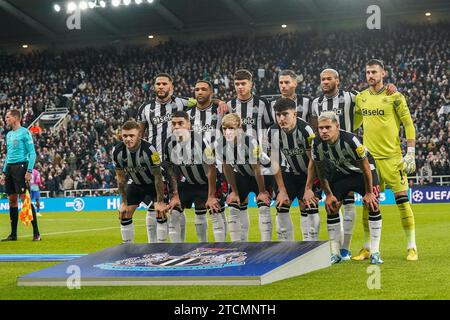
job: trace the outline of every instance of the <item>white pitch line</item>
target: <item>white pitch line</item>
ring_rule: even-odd
[[[120,228],[120,226],[118,226],[114,227],[103,228],[89,229],[75,230],[59,232],[45,233],[41,234],[41,236],[53,235],[68,234],[75,233],[79,233],[95,231],[100,231],[116,229]],[[29,235],[24,235],[17,237],[20,238],[29,237]],[[135,227],[141,227],[146,225],[135,225]]]

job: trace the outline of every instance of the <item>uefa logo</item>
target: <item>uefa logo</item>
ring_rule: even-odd
[[[415,202],[421,202],[423,199],[423,192],[422,192],[418,190],[417,190],[413,192],[412,197]]]

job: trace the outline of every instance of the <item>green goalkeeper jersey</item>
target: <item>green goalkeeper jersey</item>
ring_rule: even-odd
[[[376,93],[372,92],[370,88],[363,91],[358,94],[355,99],[355,112],[354,129],[358,128],[362,123],[364,131],[363,137],[364,143],[375,159],[380,159],[391,158],[402,154],[399,134],[400,132],[400,123],[404,124],[407,139],[415,139],[415,130],[405,98],[401,93],[397,92],[389,96],[386,93],[386,87]]]

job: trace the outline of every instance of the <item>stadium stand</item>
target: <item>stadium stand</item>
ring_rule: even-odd
[[[449,79],[450,73],[450,24],[430,25],[399,25],[394,28],[386,28],[374,34],[369,31],[338,31],[326,34],[306,33],[292,33],[280,35],[258,36],[251,40],[237,37],[189,43],[170,41],[152,48],[132,47],[119,51],[112,47],[97,49],[80,49],[58,53],[36,52],[25,55],[0,55],[0,127],[3,132],[0,136],[0,154],[4,153],[4,138],[6,134],[4,116],[9,107],[19,107],[24,113],[24,126],[30,125],[43,111],[54,108],[68,108],[70,120],[56,132],[46,129],[34,130],[38,159],[36,167],[41,173],[45,189],[52,196],[62,195],[64,190],[81,189],[107,189],[115,187],[111,154],[119,127],[127,119],[133,117],[139,105],[151,98],[151,79],[158,72],[167,72],[175,77],[175,95],[192,96],[195,80],[208,78],[213,84],[217,97],[226,100],[233,96],[232,73],[239,68],[247,68],[253,72],[256,92],[261,95],[278,94],[277,75],[279,70],[286,68],[295,70],[299,76],[299,92],[313,96],[320,94],[319,73],[323,68],[332,67],[340,72],[342,88],[361,91],[365,86],[364,62],[374,57],[384,60],[388,73],[386,82],[394,83],[406,97],[417,131],[417,179],[420,184],[434,183],[431,175],[450,175],[449,151],[450,139],[449,135],[450,123],[448,113],[438,111],[450,101]]]

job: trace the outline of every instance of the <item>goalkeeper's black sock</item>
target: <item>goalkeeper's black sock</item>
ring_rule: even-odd
[[[18,218],[19,214],[18,211],[18,207],[10,207],[10,211],[11,229],[11,236],[16,237],[17,237],[17,232]]]
[[[35,208],[33,204],[31,204],[32,213],[33,219],[31,222],[33,227],[33,234],[35,237],[40,235],[38,227],[36,212]]]

